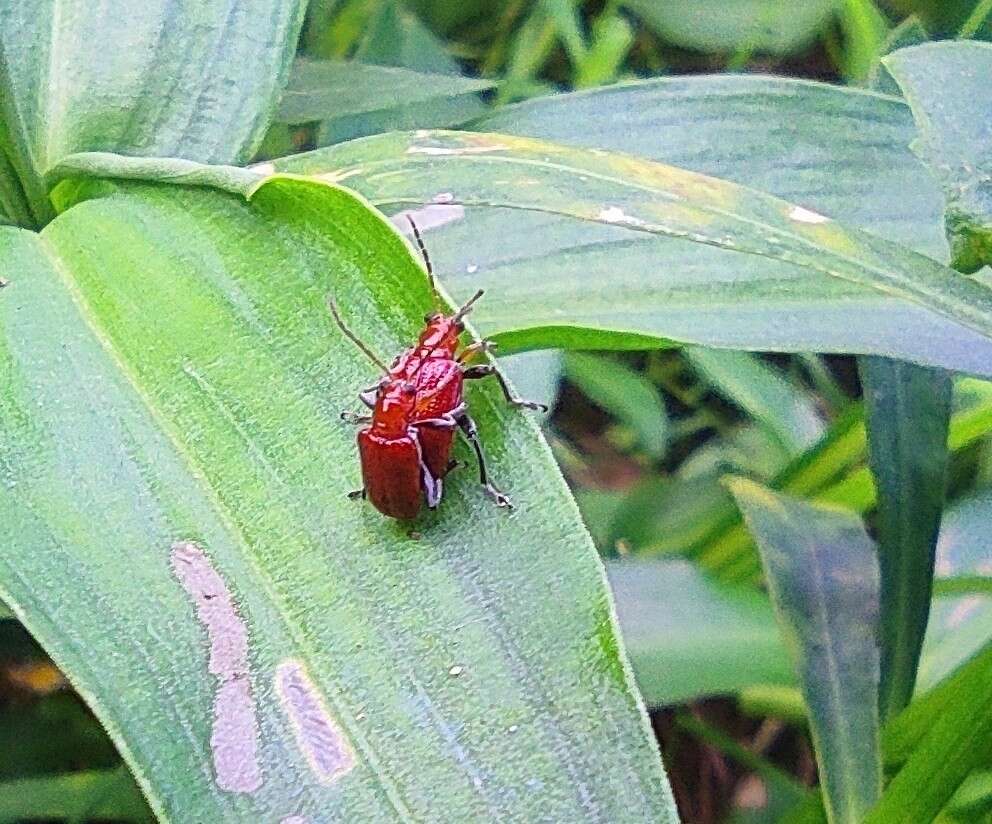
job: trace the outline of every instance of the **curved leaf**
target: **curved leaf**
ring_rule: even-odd
[[[729,485],[758,544],[775,610],[792,654],[807,705],[828,817],[831,824],[860,824],[881,793],[882,776],[879,743],[878,687],[879,658],[876,634],[878,618],[878,569],[875,548],[858,518],[850,513],[813,506],[772,492],[744,479],[733,479]]]
[[[468,472],[451,478],[442,507],[406,527],[344,497],[359,481],[353,433],[336,416],[377,373],[328,319],[323,300],[333,290],[356,330],[382,354],[395,351],[414,334],[430,301],[426,280],[408,249],[387,223],[342,189],[279,177],[262,185],[250,199],[200,188],[92,185],[74,189],[75,197],[99,196],[63,212],[41,235],[0,229],[0,265],[11,281],[0,302],[0,594],[67,673],[112,735],[162,821],[391,820],[675,820],[674,806],[617,639],[601,567],[548,450],[524,415],[507,409],[495,387],[472,387],[470,395],[497,477],[519,504],[513,514],[491,507]]]
[[[977,347],[987,349],[992,339],[992,290],[923,256],[859,230],[841,226],[823,215],[735,184],[632,157],[508,135],[437,131],[383,135],[277,161],[274,168],[345,182],[380,205],[437,203],[508,208],[561,215],[611,226],[623,231],[674,238],[778,261],[816,273],[811,285],[820,296],[836,300],[835,309],[852,299],[877,301],[868,341],[852,340],[856,331],[848,317],[831,340],[810,340],[809,330],[792,327],[793,337],[773,323],[747,324],[745,335],[733,336],[734,325],[757,296],[774,304],[796,324],[812,307],[808,295],[770,264],[758,283],[695,282],[696,289],[706,286],[708,312],[718,313],[725,327],[723,345],[827,351],[840,345],[848,351],[888,349],[884,326],[906,304],[933,319],[934,313],[962,328]],[[495,313],[505,329],[499,339],[509,346],[532,346],[541,339],[561,339],[561,328],[595,326],[597,303],[583,313],[583,303],[589,290],[573,272],[521,272],[518,267],[510,280],[497,272],[472,272],[471,287],[499,280],[503,302],[487,310],[490,324]],[[609,295],[612,313],[623,307],[632,317],[648,314],[682,300],[685,283],[659,284],[656,271],[634,271],[622,290],[616,282],[599,288]],[[935,330],[914,325],[916,343],[931,350],[925,355],[907,339],[899,355],[987,373],[990,367],[975,362],[974,352],[947,341],[924,340]],[[728,306],[735,306],[734,323],[728,319]],[[688,330],[683,339],[693,340],[699,333]]]
[[[681,46],[706,51],[733,51],[742,50],[787,54],[810,42],[828,20],[836,5],[835,0],[811,0],[797,5],[786,0],[669,0],[662,2],[647,0],[623,0],[624,4],[637,13],[663,37]]]
[[[992,72],[992,44],[970,42],[942,43],[925,44],[900,50],[883,59],[883,63],[902,88],[915,116],[921,139],[914,145],[922,159],[926,161],[942,184],[947,202],[945,221],[951,242],[955,267],[967,272],[973,272],[992,262],[992,107],[989,77]]]
[[[9,130],[7,149],[17,161],[39,223],[51,215],[38,177],[70,153],[102,149],[148,156],[157,155],[220,163],[246,161],[260,142],[277,102],[277,94],[288,72],[306,5],[302,0],[230,0],[203,0],[193,11],[169,0],[134,3],[111,0],[96,4],[79,0],[45,0],[39,3],[5,3],[0,6],[0,118]],[[0,128],[0,147],[6,142]]]

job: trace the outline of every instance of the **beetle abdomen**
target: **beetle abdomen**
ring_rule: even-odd
[[[412,519],[418,514],[423,499],[420,454],[417,443],[409,436],[397,438],[383,438],[367,429],[359,432],[358,442],[363,480],[367,498],[384,515],[399,519]]]

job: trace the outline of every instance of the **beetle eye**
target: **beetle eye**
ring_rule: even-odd
[[[430,312],[425,315],[424,318],[425,323],[431,323],[437,320],[441,317],[440,313],[436,312]]]

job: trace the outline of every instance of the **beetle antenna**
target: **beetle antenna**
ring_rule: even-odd
[[[409,223],[426,268],[427,276],[436,302],[438,293],[431,260],[419,229],[411,215],[407,213],[406,218]]]
[[[484,289],[480,289],[460,307],[452,318],[456,322],[464,318],[471,310],[474,303],[484,295]]]
[[[389,369],[379,357],[347,327],[342,318],[333,297],[328,294],[327,301],[328,307],[333,317],[343,334],[361,351],[374,363],[381,368],[384,373],[388,373]]]

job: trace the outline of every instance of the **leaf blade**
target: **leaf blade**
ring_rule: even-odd
[[[875,636],[878,604],[878,575],[874,549],[859,520],[845,512],[816,507],[779,495],[741,478],[728,482],[759,545],[772,598],[783,632],[793,653],[807,706],[829,821],[860,823],[879,797],[882,783],[877,696],[879,659]]]
[[[323,297],[332,288],[373,345],[392,351],[416,329],[429,302],[426,280],[399,236],[347,192],[311,182],[276,179],[257,190],[248,206],[237,196],[201,189],[122,187],[67,210],[41,235],[2,233],[19,244],[18,274],[0,302],[0,374],[4,476],[17,479],[16,496],[0,499],[4,556],[0,560],[0,589],[88,700],[115,739],[161,820],[252,820],[333,813],[358,820],[533,815],[533,805],[605,820],[633,810],[645,820],[674,820],[673,806],[616,638],[602,571],[587,537],[561,539],[579,523],[562,481],[529,463],[552,461],[531,423],[506,411],[491,388],[470,390],[494,467],[521,504],[510,521],[479,498],[471,480],[452,478],[443,509],[421,521],[419,538],[342,497],[357,477],[352,434],[335,422],[340,403],[370,375],[369,365],[340,336],[326,314]],[[214,703],[219,677],[207,670],[211,631],[239,634],[247,632],[249,678],[257,712],[262,786],[223,792],[210,725],[228,717]],[[179,550],[206,576],[192,540],[227,587],[236,616],[220,628],[198,615],[172,570]],[[302,694],[302,714],[352,751],[355,765],[339,774],[317,769],[327,752],[308,748],[329,736],[292,728],[289,715]],[[624,766],[613,790],[597,756],[588,771],[575,747],[594,740]],[[553,592],[555,621],[539,622],[516,607]],[[520,584],[509,599],[493,560],[509,563],[516,547]],[[544,677],[533,664],[549,653],[586,659],[575,672],[560,658]],[[98,391],[99,407],[65,402],[66,386]],[[558,705],[559,677],[580,691]],[[80,655],[102,643],[115,645],[111,656]],[[517,538],[525,533],[548,551],[537,554]],[[524,525],[533,519],[553,530],[542,537]],[[98,616],[82,606],[95,600],[111,605]],[[59,586],[68,565],[75,586]],[[43,415],[25,415],[42,399]],[[564,624],[576,633],[560,644]],[[537,776],[543,792],[524,787]]]
[[[881,595],[880,607],[881,677],[879,699],[883,719],[905,707],[911,699],[929,615],[937,540],[940,528],[948,459],[947,443],[951,406],[951,378],[947,373],[887,359],[865,358],[859,362],[865,398],[869,464],[876,482]]]

